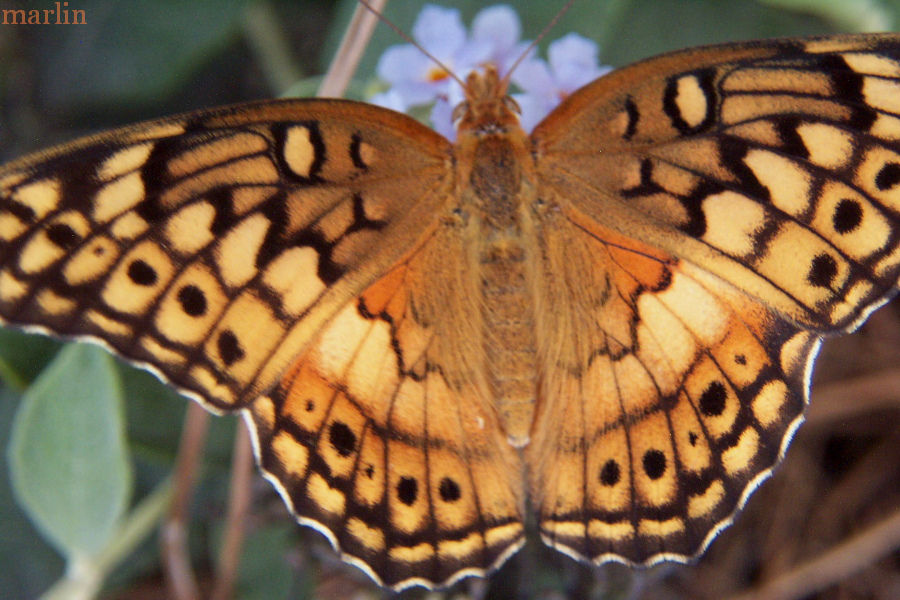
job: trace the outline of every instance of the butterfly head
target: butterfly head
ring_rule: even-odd
[[[453,118],[459,132],[493,132],[506,130],[519,126],[519,115],[521,111],[514,99],[508,95],[508,78],[500,78],[495,64],[487,64],[482,71],[474,71],[467,76],[465,83],[465,100],[454,108]]]

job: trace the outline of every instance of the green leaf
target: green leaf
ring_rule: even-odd
[[[106,545],[129,501],[133,477],[126,446],[121,386],[112,358],[100,348],[84,344],[65,346],[25,393],[14,422],[9,449],[9,461],[13,488],[19,502],[44,536],[71,561],[97,553]]]
[[[62,344],[59,340],[42,335],[38,335],[7,327],[0,327],[0,378],[9,385],[21,391],[31,382],[58,351]]]
[[[111,106],[120,103],[149,101],[171,92],[186,81],[196,68],[238,36],[238,24],[248,0],[116,0],[84,0],[76,6],[85,13],[85,25],[35,28],[33,33],[41,38],[42,83],[49,102],[54,105]],[[70,2],[69,9],[77,8]]]
[[[893,28],[894,20],[888,9],[875,0],[758,0],[759,2],[781,8],[814,14],[833,22],[837,27],[849,31],[885,31]]]
[[[9,480],[8,469],[4,468],[0,478],[0,561],[0,598],[13,600],[35,598],[64,572],[65,565],[58,553],[39,536],[21,508],[16,502]],[[7,388],[0,388],[0,448],[7,448],[15,413],[21,402],[21,395]]]
[[[238,591],[237,596],[243,600],[260,600],[280,598],[300,599],[313,597],[312,581],[304,577],[297,580],[292,566],[288,560],[297,544],[297,532],[296,525],[291,519],[279,524],[264,526],[249,533],[243,546],[237,585]]]

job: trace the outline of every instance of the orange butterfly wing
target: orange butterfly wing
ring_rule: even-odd
[[[529,450],[529,464],[538,466],[530,480],[545,541],[572,555],[593,561],[654,562],[666,559],[683,560],[706,547],[779,460],[800,421],[807,398],[811,367],[822,334],[850,330],[897,292],[900,262],[900,152],[896,145],[900,124],[892,98],[900,71],[900,46],[894,34],[732,44],[671,53],[616,72],[582,88],[538,126],[533,137],[543,197],[560,205],[558,224],[545,230],[566,241],[568,256],[555,260],[549,271],[564,273],[568,305],[559,315],[586,314],[588,323],[555,323],[545,330],[551,337],[564,330],[566,337],[547,344],[579,348],[572,368],[556,372],[537,420],[539,433]],[[602,310],[590,313],[599,289],[607,291]]]

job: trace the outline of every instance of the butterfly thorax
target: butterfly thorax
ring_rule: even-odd
[[[506,93],[506,83],[498,79],[496,70],[489,66],[484,73],[474,73],[467,78],[466,101],[457,108],[459,119],[456,153],[458,189],[462,192],[460,208],[467,217],[467,231],[472,240],[473,253],[470,257],[478,277],[477,288],[481,296],[481,305],[486,376],[509,442],[520,447],[528,443],[536,397],[537,381],[537,344],[534,308],[533,250],[535,246],[534,220],[531,216],[535,201],[534,166],[527,136],[519,124],[516,104]]]
[[[460,135],[466,132],[486,132],[495,129],[521,129],[518,115],[520,111],[518,104],[507,94],[508,80],[500,79],[495,65],[487,64],[483,72],[474,71],[467,76],[465,84],[465,100],[454,109],[453,118],[457,121]]]

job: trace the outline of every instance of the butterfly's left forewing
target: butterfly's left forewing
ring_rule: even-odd
[[[114,130],[8,164],[0,172],[0,318],[12,324],[37,325],[54,333],[103,340],[128,359],[152,365],[170,381],[219,410],[243,407],[274,381],[318,328],[414,245],[434,221],[442,190],[449,184],[448,147],[444,139],[398,113],[342,101],[282,101],[212,110]]]

